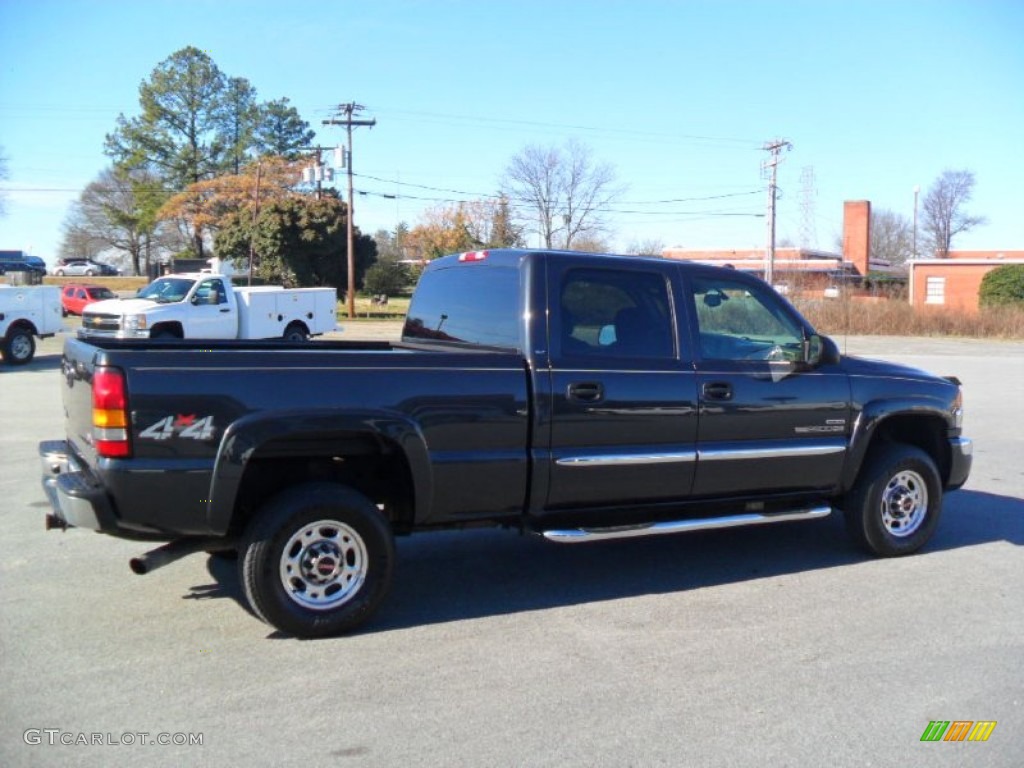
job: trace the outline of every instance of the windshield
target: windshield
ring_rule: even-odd
[[[193,279],[168,277],[158,279],[138,291],[137,298],[148,299],[160,303],[173,303],[182,301],[195,283]]]

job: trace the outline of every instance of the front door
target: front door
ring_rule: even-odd
[[[802,362],[806,331],[781,298],[764,283],[746,277],[707,272],[688,278],[685,290],[689,310],[696,323],[696,371],[700,408],[697,463],[693,496],[735,496],[764,491],[799,492],[831,488],[840,475],[850,431],[850,390],[847,376],[833,365],[811,368]]]
[[[237,334],[237,313],[232,308],[232,304],[228,301],[226,289],[220,276],[201,279],[191,299],[193,305],[188,313],[189,318],[186,337],[214,339],[234,339]]]

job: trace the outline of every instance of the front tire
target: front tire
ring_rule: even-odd
[[[11,365],[25,365],[33,360],[36,349],[35,340],[31,332],[21,328],[10,329],[3,343],[3,355],[5,362]]]
[[[854,541],[871,553],[880,556],[899,556],[915,552],[927,543],[937,527],[942,507],[942,484],[934,462],[928,454],[918,448],[902,444],[891,444],[879,447],[862,470],[844,506],[847,529]]]
[[[391,587],[396,551],[392,531],[385,517],[369,499],[351,488],[328,482],[313,482],[287,489],[270,500],[250,524],[241,549],[240,574],[244,592],[255,614],[287,634],[308,638],[332,636],[352,630],[370,618]]]

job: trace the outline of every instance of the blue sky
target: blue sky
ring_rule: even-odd
[[[225,74],[249,79],[262,101],[287,97],[314,129],[322,146],[341,142],[342,130],[321,125],[339,102],[357,101],[379,122],[355,136],[356,223],[365,233],[417,222],[424,208],[495,193],[510,159],[529,144],[560,145],[572,137],[589,146],[596,160],[611,163],[627,190],[609,221],[613,248],[648,240],[687,247],[763,247],[766,239],[763,144],[778,137],[793,143],[780,168],[779,237],[799,244],[810,223],[818,248],[835,248],[844,200],[863,199],[911,218],[915,185],[924,192],[944,169],[970,169],[977,177],[970,212],[988,217],[988,224],[954,240],[954,248],[1024,249],[1024,1],[851,2],[588,0],[447,1],[341,0],[301,3],[223,0],[0,0],[0,147],[7,159],[8,178],[0,184],[7,214],[0,219],[0,249],[23,249],[53,261],[69,203],[108,163],[102,143],[120,113],[138,114],[138,86],[162,60],[189,44],[207,51]]]

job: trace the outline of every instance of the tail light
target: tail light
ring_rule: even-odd
[[[98,366],[94,372],[92,384],[92,418],[94,442],[98,453],[101,457],[114,458],[123,458],[131,456],[127,398],[124,374],[120,369],[103,366]]]

